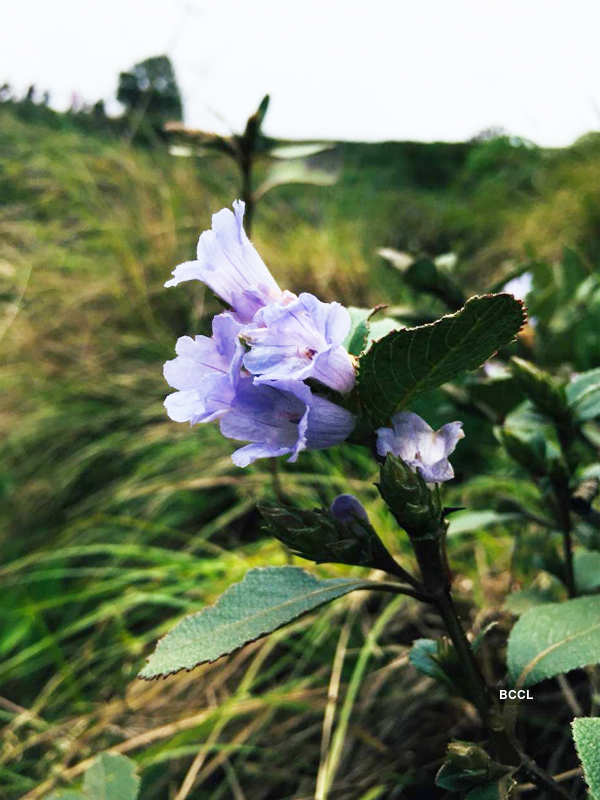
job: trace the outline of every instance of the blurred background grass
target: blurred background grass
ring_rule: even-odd
[[[205,332],[217,305],[198,283],[166,291],[162,285],[174,265],[192,256],[199,231],[210,226],[210,215],[238,196],[237,173],[226,159],[173,158],[162,145],[141,147],[111,134],[83,130],[63,115],[31,116],[23,105],[0,105],[0,329],[2,337],[0,384],[0,510],[3,565],[0,569],[0,716],[3,726],[0,797],[43,797],[53,784],[79,779],[93,755],[111,746],[137,760],[143,777],[142,798],[309,798],[324,798],[431,797],[430,778],[439,764],[448,734],[466,738],[475,722],[464,707],[407,666],[407,646],[415,637],[435,634],[438,622],[409,600],[396,615],[376,597],[348,598],[225,660],[156,684],[134,680],[153,642],[179,616],[212,601],[252,565],[286,562],[281,546],[261,535],[254,503],[273,494],[268,463],[241,472],[230,463],[231,445],[211,426],[188,427],[168,421],[161,404],[167,389],[160,370],[180,334]],[[504,135],[489,135],[463,144],[341,143],[314,159],[320,167],[340,171],[335,186],[282,187],[268,194],[257,210],[252,239],[282,286],[359,306],[413,304],[414,298],[399,275],[376,252],[382,245],[421,255],[458,254],[456,273],[467,294],[487,289],[526,259],[557,260],[568,243],[594,269],[600,257],[600,135],[590,134],[567,149],[549,151]],[[284,491],[298,503],[330,502],[343,489],[360,496],[392,550],[404,549],[375,499],[373,462],[359,447],[308,454],[281,469]],[[505,591],[512,539],[505,527],[453,545],[461,589],[493,609]],[[460,466],[479,464],[476,420],[469,421],[452,498],[461,503],[490,491],[485,484],[460,487]],[[436,394],[434,417],[448,414],[448,400]],[[430,312],[446,311],[433,299]]]

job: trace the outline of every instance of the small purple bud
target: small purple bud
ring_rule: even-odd
[[[369,523],[367,512],[357,498],[350,494],[341,494],[335,498],[330,508],[331,513],[340,523],[347,524],[353,522],[358,518],[363,521]]]

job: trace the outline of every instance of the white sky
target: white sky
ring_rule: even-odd
[[[274,136],[298,138],[462,140],[489,126],[498,126],[546,145],[566,145],[585,132],[600,127],[600,2],[594,0],[299,0],[15,0],[4,0],[0,29],[0,82],[7,80],[21,91],[31,83],[51,91],[53,105],[65,107],[75,91],[86,101],[115,97],[118,72],[149,56],[167,52],[173,60],[184,99],[187,123],[198,127],[223,130],[239,128],[267,90],[272,100],[265,131]]]

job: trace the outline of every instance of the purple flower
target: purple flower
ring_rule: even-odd
[[[258,312],[252,325],[245,328],[242,335],[251,348],[244,358],[244,366],[254,375],[257,383],[275,380],[304,380],[312,378],[342,393],[348,392],[354,387],[355,373],[352,359],[342,344],[349,331],[351,324],[349,311],[337,302],[323,303],[310,293],[302,293],[297,299],[286,305],[275,303],[268,305]]]
[[[350,412],[323,398],[313,394],[305,383],[290,380],[255,385],[251,378],[242,377],[230,402],[228,410],[220,419],[220,428],[223,436],[251,443],[233,452],[232,459],[237,466],[245,467],[256,459],[290,454],[289,461],[294,461],[303,449],[320,449],[335,445],[345,440],[354,428],[355,418]]]
[[[411,412],[400,412],[392,417],[392,428],[378,428],[377,433],[377,451],[380,457],[390,453],[401,458],[408,466],[419,471],[425,481],[429,483],[438,483],[454,478],[454,471],[447,458],[454,450],[459,440],[464,437],[461,422],[452,422],[435,431],[419,416]]]
[[[353,522],[357,519],[367,523],[369,523],[368,515],[363,506],[357,498],[350,494],[341,494],[336,497],[330,507],[331,514],[340,522],[344,524],[348,524]]]
[[[177,357],[165,363],[163,371],[168,384],[178,390],[167,397],[164,404],[171,419],[178,422],[188,421],[192,424],[211,421],[225,413],[234,395],[239,376],[244,350],[238,337],[241,326],[228,312],[215,317],[212,324],[213,336],[180,337],[176,344]]]
[[[175,286],[182,282],[195,279],[202,281],[217,295],[230,305],[240,322],[249,322],[260,307],[275,301],[285,302],[296,297],[291,293],[282,291],[246,235],[243,226],[245,204],[238,200],[233,203],[234,213],[227,209],[223,209],[212,216],[212,229],[201,233],[197,248],[197,260],[182,263],[175,268],[172,278],[164,284],[168,287]]]

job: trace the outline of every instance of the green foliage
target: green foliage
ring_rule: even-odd
[[[83,789],[84,795],[92,800],[135,800],[138,794],[140,780],[136,773],[135,763],[123,756],[104,753],[98,757],[94,763],[87,771],[84,778]]]
[[[564,388],[553,380],[551,375],[540,369],[530,362],[514,356],[511,360],[512,370],[519,386],[531,402],[543,413],[554,420],[563,421],[568,415],[567,397]]]
[[[369,318],[373,314],[373,309],[364,309],[353,307],[348,308],[350,314],[351,322],[351,328],[343,344],[351,355],[359,356],[366,348],[370,329]]]
[[[507,657],[510,678],[513,684],[526,687],[534,685],[543,680],[571,670],[600,662],[600,596],[573,599],[566,602],[541,605],[523,614],[512,629],[509,639]]]
[[[140,784],[135,763],[124,756],[118,754],[102,753],[96,758],[94,762],[85,773],[82,791],[66,790],[58,790],[47,796],[45,800],[137,800]]]
[[[464,294],[451,275],[434,261],[427,258],[421,258],[413,260],[409,257],[405,259],[405,255],[389,248],[381,248],[378,253],[400,271],[406,283],[415,291],[432,295],[443,302],[448,309],[455,310],[464,305],[465,301]]]
[[[460,741],[454,741],[449,744],[444,764],[440,768],[436,777],[436,784],[442,788],[452,791],[463,791],[478,787],[486,787],[491,781],[495,781],[511,772],[510,768],[502,766],[494,761],[483,748],[470,742]]]
[[[275,630],[302,615],[351,591],[376,587],[372,582],[359,579],[318,579],[298,567],[265,567],[249,571],[241,582],[230,587],[214,605],[182,620],[158,644],[139,676],[147,679],[169,675],[184,669],[189,670],[202,663],[213,661]]]
[[[585,421],[600,417],[600,367],[580,374],[574,377],[566,387],[566,394],[568,402],[576,418],[580,421]]]
[[[444,666],[444,661],[447,660],[448,652],[448,641],[427,639],[423,638],[414,641],[409,654],[409,659],[412,665],[421,673],[428,676],[445,685],[449,688],[453,688],[453,683]]]
[[[461,310],[432,324],[393,332],[371,346],[359,360],[358,391],[365,412],[375,427],[386,422],[396,409],[406,407],[416,396],[455,378],[463,371],[475,369],[500,348],[510,342],[522,327],[525,317],[522,305],[507,293],[471,298]]]
[[[327,686],[338,674],[340,698],[327,770],[331,796],[391,795],[400,782],[422,793],[443,753],[448,728],[465,724],[461,706],[402,666],[402,654],[422,625],[431,637],[442,635],[433,614],[406,600],[383,607],[376,593],[350,595],[228,659],[157,685],[133,680],[153,642],[169,628],[173,616],[191,614],[260,563],[285,563],[281,547],[259,535],[254,503],[274,498],[267,464],[257,464],[241,476],[230,464],[227,445],[207,426],[190,431],[165,420],[161,402],[167,389],[156,365],[171,357],[174,337],[186,333],[207,333],[212,300],[195,291],[177,296],[161,289],[170,267],[188,256],[212,212],[230,203],[236,177],[228,160],[171,159],[163,148],[141,150],[117,139],[123,123],[92,112],[60,114],[36,102],[9,102],[1,107],[0,307],[4,354],[1,375],[0,525],[4,560],[0,576],[0,679],[3,696],[26,710],[0,709],[8,746],[2,771],[3,790],[11,800],[36,789],[40,798],[70,766],[139,734],[136,761],[144,778],[144,800],[176,795],[194,757],[205,759],[192,794],[200,800],[223,800],[237,792],[236,780],[252,798],[308,796],[319,760],[324,716],[337,707]],[[307,150],[283,153],[340,174],[329,191],[279,187],[265,196],[255,222],[256,245],[283,285],[362,307],[388,301],[392,318],[370,320],[368,343],[381,337],[384,326],[420,323],[444,313],[443,299],[418,291],[374,255],[382,243],[436,262],[435,254],[451,250],[459,256],[452,276],[466,296],[503,283],[507,261],[535,272],[530,300],[539,325],[526,329],[513,350],[556,376],[598,367],[598,198],[600,151],[592,141],[571,150],[544,151],[534,168],[524,147],[509,152],[515,166],[495,177],[495,162],[467,181],[463,173],[467,156],[483,145],[343,144],[320,154]],[[416,398],[415,408],[436,426],[452,418],[464,419],[467,438],[453,459],[458,479],[445,487],[445,505],[466,506],[466,524],[475,535],[450,538],[448,545],[464,625],[474,616],[473,600],[488,615],[502,604],[508,573],[527,594],[549,554],[559,551],[560,537],[515,510],[516,505],[542,518],[550,512],[542,489],[519,473],[490,432],[515,406],[515,381],[477,374]],[[383,540],[408,563],[407,543],[373,494],[373,463],[366,449],[351,446],[325,453],[306,453],[297,465],[280,464],[279,479],[287,496],[302,507],[327,503],[350,485],[364,498]],[[543,759],[564,751],[556,771],[571,768],[564,707],[549,700],[546,715],[522,715],[518,727]],[[486,651],[486,662],[497,676],[504,673],[502,642]],[[520,165],[532,170],[532,188],[513,189]],[[468,518],[473,507],[498,515],[496,522]],[[557,580],[550,598],[540,590],[535,601],[566,597]],[[560,252],[561,241],[574,241],[580,256]],[[266,165],[257,168],[257,186],[266,176]],[[519,513],[519,526],[499,517]],[[342,567],[329,569],[337,576],[353,575]],[[590,418],[585,436],[598,429]],[[584,457],[575,480],[584,479]],[[540,257],[524,263],[524,252]]]
[[[600,718],[581,717],[573,719],[572,726],[572,731],[578,755],[583,767],[586,781],[594,800],[599,800],[600,796]]]
[[[509,524],[522,519],[521,514],[507,512],[503,513],[490,510],[472,511],[465,510],[455,513],[449,518],[448,531],[448,536],[456,536],[468,533],[474,533],[482,530],[486,528]]]
[[[600,588],[600,552],[591,552],[580,549],[574,553],[574,568],[576,584],[579,593],[583,594],[595,592]]]

